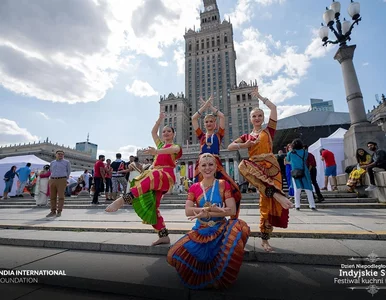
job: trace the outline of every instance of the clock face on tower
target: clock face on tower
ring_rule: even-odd
[[[209,5],[206,9],[208,11],[210,11],[214,9],[214,6],[213,5]]]

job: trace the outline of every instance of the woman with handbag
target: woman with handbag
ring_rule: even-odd
[[[313,191],[312,183],[310,174],[309,170],[306,165],[306,161],[308,156],[308,152],[303,149],[303,142],[299,139],[295,139],[292,143],[292,151],[287,154],[287,161],[291,163],[291,174],[294,188],[295,192],[295,206],[296,210],[300,210],[300,200],[301,190],[304,189],[307,195],[309,206],[312,210],[316,211],[315,203],[312,191]]]
[[[271,111],[269,121],[266,128],[262,127],[264,120],[264,111],[259,108],[254,108],[250,113],[250,119],[253,129],[251,133],[245,134],[236,139],[228,146],[228,150],[248,149],[248,154],[249,158],[242,160],[239,166],[240,173],[245,179],[259,190],[260,196],[260,228],[262,241],[261,245],[265,251],[270,252],[273,250],[268,241],[273,230],[273,227],[288,228],[289,209],[293,207],[292,202],[287,198],[282,190],[282,179],[280,167],[278,162],[272,151],[273,145],[272,141],[276,131],[277,119],[277,109],[275,104],[260,95],[257,86],[251,93],[253,98],[261,100]]]

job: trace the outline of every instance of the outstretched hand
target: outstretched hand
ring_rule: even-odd
[[[148,149],[144,150],[144,153],[150,155],[154,156],[155,155],[157,154],[157,149],[153,147],[149,146]]]
[[[221,206],[219,206],[215,204],[214,203],[211,207],[211,212],[216,212],[223,213],[231,210],[230,208],[226,207],[225,208],[225,203],[222,203]]]
[[[257,86],[252,90],[251,95],[254,99],[259,99],[261,97],[259,93],[258,86]]]

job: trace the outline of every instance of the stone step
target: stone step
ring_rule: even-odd
[[[376,208],[374,209],[382,208],[386,208],[386,203],[380,203],[376,202],[368,203],[356,203],[328,202],[323,202],[321,203],[317,203],[316,207],[320,209],[327,208],[350,208],[361,209]],[[102,203],[102,201],[99,205],[87,204],[73,204],[65,203],[64,206],[65,208],[78,209],[92,209],[105,208],[109,204]],[[19,208],[40,208],[33,204],[24,205],[16,204],[4,204],[0,205],[0,209]],[[183,203],[179,204],[161,204],[160,209],[184,209],[185,205]],[[257,209],[260,205],[257,203],[241,203],[241,209]],[[308,203],[304,202],[300,204],[302,209],[308,207]]]
[[[139,234],[153,234],[154,230],[151,226],[142,224],[139,222],[129,222],[128,225],[111,225],[110,227],[76,223],[76,225],[64,225],[47,221],[47,224],[0,224],[0,244],[3,244],[3,237],[12,237],[4,234],[12,231],[6,231],[12,229],[24,231],[23,238],[31,238],[30,233],[38,231],[43,233],[54,231],[62,232],[63,231],[69,231],[74,233],[83,232],[103,233],[104,232],[125,233],[130,234],[134,233]],[[271,235],[272,238],[301,239],[305,238],[316,239],[328,239],[351,240],[379,240],[386,241],[386,231],[371,231],[367,230],[357,231],[343,230],[339,231],[327,230],[300,230],[275,228]],[[167,223],[169,234],[182,235],[191,230],[192,226],[192,222],[186,222],[168,221]],[[251,230],[250,237],[260,237],[260,232],[258,224],[249,224]],[[29,244],[23,244],[25,246],[29,246]],[[69,232],[68,236],[72,236]],[[14,244],[20,246],[21,244]],[[59,219],[53,219],[57,221]]]
[[[45,230],[19,230],[7,229],[5,230],[0,230],[0,245],[6,245],[34,247],[79,250],[85,250],[90,251],[148,255],[159,255],[166,256],[169,249],[170,245],[149,246],[157,237],[155,233],[134,233],[100,232],[96,234],[93,232],[55,231]],[[276,248],[274,253],[264,253],[260,246],[260,238],[251,236],[248,240],[244,257],[244,261],[253,262],[260,262],[267,261],[272,262],[306,264],[317,265],[338,265],[350,258],[357,258],[361,261],[365,261],[367,256],[374,249],[384,252],[386,244],[386,240],[377,240],[367,241],[360,254],[352,249],[357,248],[358,240],[347,240],[341,241],[332,239],[304,238],[291,239],[289,238],[271,239],[271,244]],[[175,243],[183,234],[170,234],[171,244]]]
[[[322,203],[375,203],[379,201],[375,198],[325,198],[325,201]],[[0,202],[0,206],[7,205],[26,205],[35,206],[36,204],[35,200],[5,200]],[[91,203],[91,199],[79,199],[73,198],[75,199],[66,199],[65,202],[66,205],[86,205]],[[182,199],[162,199],[162,205],[167,204],[185,204],[186,200]],[[242,204],[258,203],[260,201],[256,198],[254,199],[248,198],[250,199],[242,199]],[[301,202],[308,203],[307,198],[302,196]],[[106,204],[111,203],[104,200],[100,199],[100,203]]]

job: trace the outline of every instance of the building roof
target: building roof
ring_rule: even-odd
[[[349,113],[342,112],[320,111],[309,111],[295,115],[278,120],[277,126],[277,130],[288,129],[293,128],[306,127],[325,126],[329,125],[350,124],[350,117]]]

